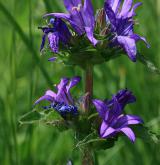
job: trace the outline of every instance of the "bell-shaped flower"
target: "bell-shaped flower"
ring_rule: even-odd
[[[135,98],[130,91],[122,90],[119,93],[112,97],[112,99],[106,102],[107,101],[96,100],[98,99],[93,100],[93,104],[94,104],[99,114],[102,119],[102,123],[100,129],[100,136],[103,138],[107,138],[115,136],[116,134],[121,132],[124,133],[133,143],[135,140],[135,135],[131,128],[130,129],[129,125],[139,124],[143,124],[143,120],[139,117],[134,115],[125,115],[123,112],[123,110],[126,104],[135,102]]]

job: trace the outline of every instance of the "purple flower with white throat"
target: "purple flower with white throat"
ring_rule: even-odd
[[[107,101],[96,100],[98,99],[93,100],[93,104],[94,104],[99,114],[102,119],[102,123],[100,129],[100,136],[103,138],[107,138],[115,136],[116,134],[121,132],[124,133],[133,143],[135,140],[135,135],[131,128],[129,128],[129,125],[140,124],[144,123],[143,122],[143,121],[140,117],[133,115],[125,115],[123,112],[124,107],[129,103],[131,103],[135,102],[135,98],[130,91],[126,90],[122,90],[112,97],[112,99],[106,102]]]
[[[78,77],[73,77],[71,80],[67,78],[62,78],[60,82],[56,87],[57,89],[57,93],[56,93],[51,90],[47,90],[43,96],[38,99],[35,103],[35,105],[45,100],[50,102],[50,105],[45,107],[44,108],[44,109],[48,109],[52,108],[54,109],[61,114],[61,116],[65,118],[67,114],[73,116],[78,114],[78,109],[75,105],[74,100],[71,95],[70,90],[72,88],[78,84],[81,79],[81,78],[77,76]]]
[[[84,4],[83,5],[82,0],[64,0],[64,4],[69,13],[68,14],[62,13],[51,13],[44,15],[45,16],[43,17],[52,16],[56,18],[60,18],[65,20],[69,22],[73,28],[79,35],[83,35],[85,33],[93,45],[95,45],[97,44],[97,40],[94,37],[95,20],[93,7],[91,1],[92,0],[84,0]]]
[[[55,53],[58,53],[59,49],[59,45],[60,41],[63,45],[67,45],[69,42],[71,38],[71,34],[66,24],[65,23],[65,22],[58,18],[52,19],[54,18],[50,19],[50,25],[51,27],[47,26],[49,27],[40,27],[38,28],[42,29],[43,33],[44,33],[42,39],[41,47],[40,49],[41,51],[44,47],[46,39],[47,36],[48,38],[49,46],[51,50]]]
[[[136,8],[140,6],[142,3],[139,2],[132,6],[133,2],[133,0],[124,0],[122,5],[122,0],[106,0],[105,3],[104,7],[106,14],[106,18],[107,22],[109,22],[111,26],[112,37],[110,39],[111,43],[110,45],[114,47],[117,46],[118,46],[122,47],[132,61],[135,62],[137,53],[136,42],[140,40],[144,41],[146,43],[147,47],[150,47],[145,38],[140,36],[139,35],[134,33],[134,22],[133,18],[136,14],[135,12]]]

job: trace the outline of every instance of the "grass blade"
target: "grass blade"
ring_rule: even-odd
[[[51,87],[53,83],[50,78],[47,72],[43,66],[40,61],[40,59],[36,51],[33,47],[33,46],[30,41],[30,40],[23,31],[19,24],[17,22],[14,18],[1,2],[0,3],[0,9],[7,19],[12,25],[21,38],[22,40],[25,44],[32,55],[35,61],[47,82]]]

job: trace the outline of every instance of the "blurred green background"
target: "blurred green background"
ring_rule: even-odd
[[[66,67],[62,65],[55,64],[47,62],[47,56],[41,56],[39,51],[42,33],[36,28],[40,25],[44,25],[45,22],[42,19],[42,15],[47,12],[59,12],[65,10],[62,1],[52,0],[0,0],[0,91],[0,165],[26,165],[30,164],[35,165],[61,165],[65,164],[68,158],[74,159],[76,165],[80,164],[80,154],[76,151],[72,152],[73,143],[74,137],[71,131],[64,132],[60,134],[57,130],[52,127],[37,124],[20,126],[18,122],[20,116],[32,110],[32,106],[35,100],[44,93],[44,91],[50,87],[50,84],[58,83],[60,78],[64,76],[82,75],[83,74],[79,68]],[[94,93],[95,97],[104,98],[110,97],[113,93],[117,92],[120,88],[127,88],[133,91],[137,98],[136,104],[129,106],[128,113],[137,114],[143,118],[147,126],[151,127],[153,131],[160,133],[160,76],[149,72],[140,62],[133,63],[124,56],[108,63],[95,67],[94,74],[95,83],[94,84]],[[160,164],[160,144],[156,144],[138,139],[134,145],[130,143],[127,138],[120,138],[115,147],[109,150],[96,152],[97,159],[100,165],[156,165]],[[151,45],[151,49],[147,49],[143,43],[138,44],[141,53],[150,58],[156,65],[160,67],[160,0],[141,0],[144,5],[137,10],[137,15],[138,23],[136,27],[136,32],[146,37]],[[95,9],[103,6],[103,0],[93,0]],[[75,95],[81,93],[82,82],[74,92]]]

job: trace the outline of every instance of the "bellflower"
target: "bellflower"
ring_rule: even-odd
[[[99,114],[102,119],[102,123],[100,129],[100,136],[103,138],[107,138],[115,136],[116,134],[121,132],[124,133],[133,143],[135,140],[135,135],[131,128],[129,128],[129,125],[140,124],[144,123],[143,122],[143,121],[140,117],[133,115],[125,115],[123,112],[124,108],[127,104],[135,102],[135,98],[130,91],[126,90],[122,90],[117,93],[117,94],[113,96],[111,100],[106,101],[96,100],[98,99],[93,100],[93,104],[94,104]]]
[[[142,3],[139,2],[132,6],[133,2],[133,0],[124,0],[123,4],[122,5],[122,0],[107,0],[105,1],[104,10],[105,8],[107,23],[109,20],[111,27],[112,37],[110,38],[111,44],[111,46],[118,46],[122,47],[132,61],[136,61],[137,48],[136,47],[136,42],[140,40],[144,41],[146,44],[148,48],[149,46],[149,45],[144,37],[140,37],[139,35],[134,33],[134,22],[133,18],[136,14],[135,12],[136,8],[140,6]]]
[[[69,22],[73,28],[79,35],[83,35],[85,33],[93,45],[95,45],[97,44],[97,40],[94,38],[94,34],[95,20],[93,7],[91,1],[92,0],[84,0],[84,4],[82,4],[82,0],[64,0],[64,4],[69,13],[68,14],[62,13],[50,13],[45,15],[44,17],[49,16],[54,16],[52,17],[63,19]]]
[[[51,49],[54,53],[58,53],[59,45],[60,42],[65,45],[67,45],[70,40],[71,36],[71,34],[68,28],[65,23],[65,22],[58,18],[54,19],[52,19],[54,18],[50,19],[50,23],[52,27],[40,27],[42,30],[44,34],[43,34],[41,46],[40,50],[42,50],[44,48],[46,37],[48,37],[49,45]]]
[[[65,118],[66,115],[68,114],[73,115],[73,116],[78,114],[78,110],[76,106],[74,105],[74,101],[71,95],[70,90],[70,89],[78,84],[81,78],[79,77],[74,77],[70,80],[67,78],[62,78],[60,82],[56,87],[57,89],[57,93],[56,93],[51,90],[47,90],[45,94],[36,101],[35,104],[37,104],[44,100],[48,101],[50,102],[50,106],[44,107],[44,109],[48,109],[52,108],[56,110],[58,112]]]

